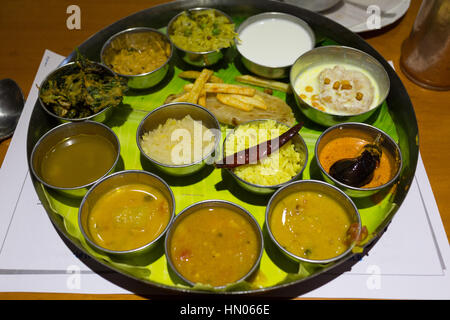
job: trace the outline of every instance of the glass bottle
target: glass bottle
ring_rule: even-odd
[[[419,85],[429,89],[438,90],[450,90],[450,0],[423,0],[409,37],[403,42],[401,50],[400,65],[402,71],[409,79]]]

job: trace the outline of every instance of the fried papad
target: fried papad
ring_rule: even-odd
[[[284,123],[289,126],[295,125],[295,118],[290,106],[281,99],[257,90],[256,94],[262,97],[267,105],[267,109],[265,110],[254,108],[250,111],[244,111],[222,103],[218,100],[215,93],[208,93],[207,95],[205,107],[215,115],[219,122],[229,125],[235,126],[239,124],[258,119],[272,119]],[[182,93],[169,95],[166,100],[165,103],[173,102],[176,98],[181,96],[186,92],[180,92]]]

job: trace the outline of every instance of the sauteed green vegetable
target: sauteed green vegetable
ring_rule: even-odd
[[[51,79],[45,84],[40,93],[40,98],[45,105],[58,116],[71,119],[83,118],[99,112],[108,107],[116,106],[122,102],[123,94],[126,88],[126,82],[122,79],[116,76],[112,76],[106,73],[106,69],[104,69],[99,65],[83,57],[79,54],[76,61],[76,66],[70,73]]]

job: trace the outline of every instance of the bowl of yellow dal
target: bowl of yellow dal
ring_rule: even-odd
[[[167,183],[155,174],[139,170],[125,170],[113,174],[101,180],[88,191],[83,199],[79,208],[78,219],[81,232],[89,245],[106,254],[129,257],[146,252],[156,246],[164,236],[175,214],[175,202],[173,192]]]
[[[165,242],[165,251],[168,264],[178,277],[191,286],[200,285],[221,289],[245,280],[258,269],[264,246],[261,228],[255,218],[246,210],[237,204],[223,200],[205,200],[187,207],[176,216],[167,234]]]
[[[266,225],[270,238],[281,251],[290,258],[298,262],[306,262],[318,264],[325,264],[337,261],[350,253],[360,235],[361,229],[361,221],[359,213],[353,201],[343,192],[337,188],[325,182],[314,180],[303,180],[291,183],[280,189],[271,197],[266,209]]]

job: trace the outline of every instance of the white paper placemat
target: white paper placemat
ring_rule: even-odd
[[[0,170],[0,292],[45,292],[113,294],[137,292],[125,283],[115,281],[115,273],[94,272],[80,260],[79,256],[69,249],[57,233],[39,200],[33,186],[28,169],[26,149],[27,131],[29,121],[38,93],[36,85],[65,58],[50,51],[46,50],[4,162]],[[369,252],[349,270],[337,275],[330,274],[331,280],[323,285],[302,294],[302,297],[329,298],[378,298],[401,299],[450,299],[450,278],[447,269],[450,263],[450,248],[446,235],[423,163],[420,156],[416,174],[407,197],[386,231]]]

